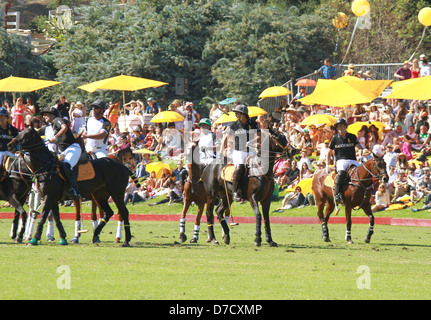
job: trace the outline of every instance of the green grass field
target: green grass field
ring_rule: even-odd
[[[320,225],[272,225],[273,238],[279,244],[279,248],[271,248],[265,243],[260,247],[253,246],[254,224],[242,224],[231,227],[231,245],[212,245],[205,242],[207,235],[206,226],[202,225],[199,244],[179,243],[178,236],[179,222],[132,222],[132,248],[123,248],[114,243],[116,222],[112,221],[106,226],[101,236],[102,243],[98,246],[91,244],[91,232],[82,235],[79,245],[60,246],[56,243],[47,243],[45,235],[38,247],[27,247],[23,244],[13,244],[9,238],[10,220],[0,220],[0,288],[0,299],[144,299],[167,300],[228,300],[345,299],[349,300],[404,299],[431,299],[431,287],[430,228],[418,227],[401,227],[377,225],[371,243],[366,245],[363,241],[368,225],[352,225],[352,236],[355,243],[349,246],[344,239],[345,225],[329,225],[332,243],[325,243],[320,239]],[[148,207],[144,202],[129,208],[131,213],[180,213],[182,206],[178,204]],[[429,212],[413,213],[409,209],[389,212],[391,216],[424,218],[429,217]],[[315,207],[306,208],[289,210],[275,215],[292,215],[315,216]],[[233,204],[234,215],[253,215],[249,204]],[[73,232],[73,222],[67,219],[64,223],[70,241]],[[188,222],[186,226],[186,232],[190,240],[193,230],[193,224]],[[216,235],[221,240],[221,226],[216,224]],[[61,207],[62,212],[75,210],[73,208]],[[196,205],[189,213],[196,213]],[[276,208],[280,203],[274,203],[272,209]],[[354,215],[364,215],[361,211]]]

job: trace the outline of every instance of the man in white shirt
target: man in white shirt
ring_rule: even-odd
[[[94,155],[95,158],[100,158],[108,156],[107,144],[110,130],[111,128],[111,123],[103,115],[106,108],[105,104],[102,100],[98,99],[91,104],[93,116],[88,119],[86,127],[86,131],[82,136],[86,141],[86,151]]]

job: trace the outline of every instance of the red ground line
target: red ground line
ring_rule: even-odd
[[[375,224],[380,225],[409,226],[431,227],[431,219],[392,218],[390,217],[375,217]],[[271,216],[269,221],[273,224],[320,224],[318,217],[285,217]],[[130,214],[130,221],[168,221],[179,222],[181,215],[155,214]],[[245,217],[234,217],[228,222],[247,223],[255,223],[256,221],[255,216]],[[331,224],[345,224],[346,220],[344,216],[331,216],[329,222]],[[369,219],[365,216],[363,217],[352,217],[352,224],[369,224]],[[0,212],[0,219],[13,219],[14,213],[12,212]],[[61,219],[72,220],[76,217],[74,213],[61,213]],[[186,222],[194,222],[196,218],[196,215],[186,215]],[[88,213],[82,213],[82,219],[86,220],[90,220],[91,215]],[[201,223],[206,223],[207,221],[206,217],[204,214],[201,219]],[[110,220],[116,220],[117,216],[116,215]],[[214,219],[217,223],[217,218]]]

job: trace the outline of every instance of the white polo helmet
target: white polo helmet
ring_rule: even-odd
[[[376,145],[378,144],[374,145],[373,150],[372,149],[373,154],[374,154],[379,157],[382,157],[385,153],[384,147],[381,145]]]

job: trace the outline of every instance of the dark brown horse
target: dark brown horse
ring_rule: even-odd
[[[345,238],[348,243],[353,243],[351,236],[351,227],[352,223],[351,216],[352,209],[357,207],[362,208],[365,213],[369,218],[369,228],[364,241],[368,244],[374,231],[374,217],[371,208],[370,200],[373,187],[378,181],[382,179],[386,182],[388,181],[388,176],[386,172],[386,165],[382,157],[373,154],[373,157],[358,167],[353,166],[348,170],[349,182],[345,183],[342,189],[343,199],[345,205],[346,227],[346,236]],[[321,222],[322,232],[322,237],[325,242],[330,242],[329,233],[327,224],[331,214],[335,208],[334,197],[334,192],[332,187],[325,185],[325,179],[328,175],[325,170],[321,170],[313,176],[313,189],[318,209],[317,214]],[[325,215],[323,212],[325,205],[327,205]]]
[[[31,187],[31,182],[27,182],[21,179],[13,179],[13,177],[19,177],[26,174],[21,169],[19,163],[19,159],[14,157],[4,156],[0,172],[0,199],[9,201],[9,202],[15,209],[10,236],[16,243],[22,243],[27,217],[27,213],[23,207],[27,198],[28,193]],[[21,216],[21,224],[19,227],[19,220]]]
[[[108,155],[108,157],[117,161],[125,165],[130,171],[129,175],[133,179],[135,184],[140,187],[139,181],[134,174],[136,170],[136,162],[133,156],[132,150],[129,147],[124,149],[119,150],[116,156],[114,155]],[[74,237],[70,242],[77,244],[79,243],[79,238],[81,234],[86,232],[89,230],[82,230],[81,205],[81,200],[73,200],[75,207],[75,233]],[[91,213],[90,218],[92,222],[94,230],[96,228],[98,223],[97,212],[98,205],[94,199],[90,198],[92,204],[91,209]],[[118,243],[121,241],[122,236],[122,232],[123,222],[119,213],[117,216],[117,229],[115,242]],[[80,135],[76,136],[76,137],[84,153],[85,149],[84,144],[82,139]],[[100,215],[100,219],[102,219],[103,210],[99,206]],[[92,159],[90,155],[88,155],[87,161]]]
[[[188,150],[191,154],[191,163],[187,164],[188,170],[188,176],[183,186],[184,201],[183,208],[180,220],[180,233],[179,237],[181,242],[184,242],[188,239],[185,233],[186,215],[188,210],[193,201],[198,207],[198,212],[194,224],[194,230],[192,239],[189,241],[192,243],[197,243],[199,236],[201,218],[207,201],[207,194],[202,180],[201,179],[203,165],[201,165],[193,161],[193,155],[198,143],[192,142]],[[229,217],[230,210],[228,207],[225,214]]]
[[[278,152],[290,157],[288,144],[285,136],[277,132],[271,131],[269,132],[262,132],[262,141],[268,141],[261,144],[269,147],[260,149],[260,158],[262,162],[254,169],[260,173],[255,173],[250,176],[243,177],[241,185],[242,192],[244,199],[249,201],[256,218],[256,227],[254,244],[260,247],[262,240],[261,233],[262,218],[262,214],[264,219],[265,227],[266,240],[271,247],[276,247],[277,243],[273,241],[271,233],[269,214],[270,206],[274,189],[273,165]],[[232,183],[222,178],[222,164],[210,164],[204,170],[202,174],[202,178],[207,194],[207,212],[206,212],[209,228],[209,236],[213,242],[216,241],[212,226],[214,221],[214,217],[213,212],[216,201],[219,196],[221,201],[216,210],[218,219],[222,226],[224,233],[223,239],[226,244],[230,243],[229,228],[224,218],[223,214],[232,199]],[[259,201],[262,207],[262,213],[259,211]],[[266,170],[259,170],[265,166]]]
[[[64,198],[64,192],[66,183],[61,173],[61,165],[56,157],[47,148],[37,132],[32,128],[26,128],[18,136],[13,139],[9,146],[13,147],[17,144],[21,145],[19,150],[23,152],[23,164],[29,168],[31,174],[30,181],[35,177],[39,183],[39,189],[44,199],[44,204],[40,220],[34,238],[28,243],[35,245],[40,240],[44,224],[51,210],[61,239],[60,244],[67,244],[66,237],[66,233],[60,219],[58,201]],[[93,237],[93,243],[98,242],[100,233],[113,214],[108,201],[111,196],[119,211],[125,227],[126,239],[123,245],[128,247],[132,236],[130,231],[129,216],[128,210],[124,204],[124,195],[129,177],[129,170],[122,164],[112,159],[107,158],[103,158],[90,161],[94,169],[95,174],[93,179],[77,182],[82,196],[93,199],[103,211],[103,217],[94,232]]]

